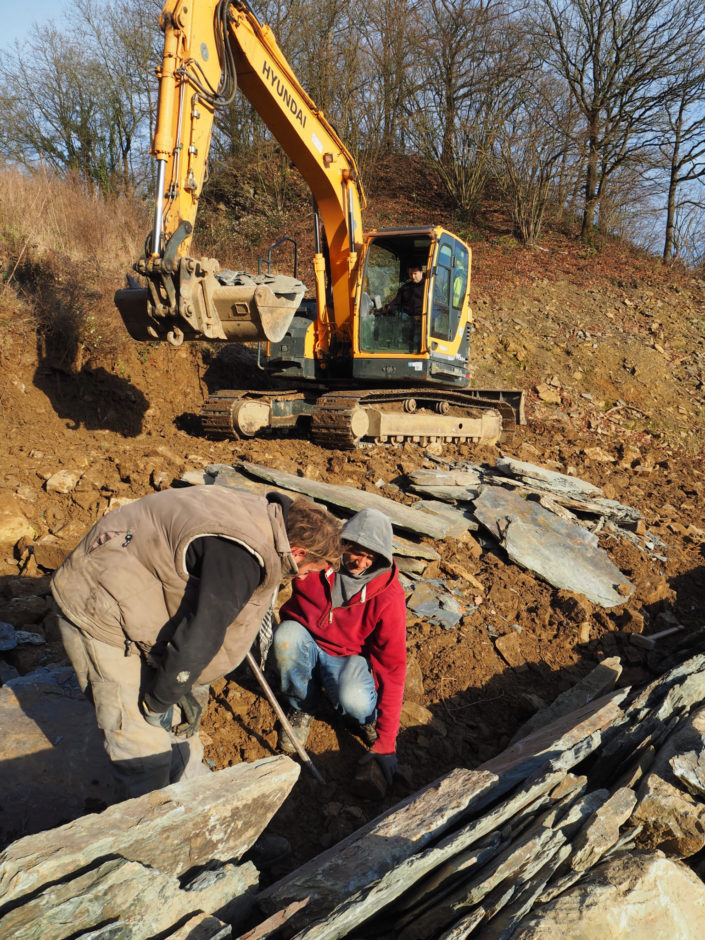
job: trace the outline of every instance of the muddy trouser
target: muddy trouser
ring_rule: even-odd
[[[124,649],[103,642],[83,633],[72,623],[59,614],[58,620],[64,647],[76,673],[80,688],[93,701],[98,725],[104,734],[105,746],[124,798],[133,798],[180,780],[208,774],[209,770],[203,763],[203,746],[198,733],[189,738],[182,738],[147,723],[139,709],[140,692],[151,679],[153,671],[138,654],[125,655]],[[208,686],[194,686],[191,691],[205,710],[208,699]],[[180,710],[175,706],[175,725]]]
[[[311,633],[295,620],[284,620],[275,631],[273,641],[274,661],[278,674],[282,693],[292,708],[310,713],[314,711],[317,698],[318,687],[322,685],[326,695],[337,711],[362,725],[374,720],[376,715],[377,693],[368,662],[362,655],[333,656],[320,648]]]

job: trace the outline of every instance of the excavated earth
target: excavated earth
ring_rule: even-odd
[[[619,248],[593,257],[558,237],[534,253],[487,243],[475,246],[473,382],[479,386],[520,386],[528,392],[528,424],[501,446],[479,450],[447,445],[444,460],[493,463],[501,453],[579,477],[603,488],[605,495],[642,511],[648,531],[666,543],[658,559],[627,541],[602,533],[599,542],[637,590],[622,606],[602,610],[581,597],[556,590],[516,565],[488,541],[447,539],[433,544],[443,558],[426,572],[462,592],[473,610],[449,631],[409,615],[407,701],[426,706],[425,723],[402,727],[398,744],[400,771],[392,791],[383,801],[355,792],[351,782],[363,746],[324,710],[314,723],[308,750],[328,783],[323,788],[304,772],[270,829],[290,839],[293,853],[271,873],[278,876],[334,843],[399,800],[456,766],[475,767],[502,750],[522,723],[608,656],[622,657],[622,685],[646,682],[680,643],[695,643],[705,622],[703,459],[705,283]],[[109,354],[80,363],[37,342],[29,317],[17,316],[6,291],[3,300],[4,338],[0,355],[0,502],[20,508],[33,533],[0,559],[0,620],[7,620],[11,599],[23,594],[47,595],[49,573],[96,519],[118,499],[140,497],[210,463],[233,463],[243,458],[315,479],[355,486],[412,505],[416,498],[408,489],[405,475],[418,467],[438,467],[419,445],[364,447],[353,453],[323,450],[301,436],[240,441],[213,441],[201,436],[197,414],[206,395],[218,388],[261,386],[250,349],[199,347],[166,348],[116,341]],[[271,755],[276,743],[275,714],[243,667],[214,686],[203,727],[207,758],[215,769]],[[17,649],[5,657],[21,673],[64,657],[47,618],[48,646]],[[685,628],[657,641],[650,652],[632,641],[634,633],[655,634],[677,623]],[[71,471],[76,485],[57,490],[46,482],[59,471]],[[508,633],[514,638],[498,652],[496,639]],[[40,614],[23,628],[39,629]]]

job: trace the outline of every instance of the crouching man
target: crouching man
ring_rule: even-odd
[[[200,486],[155,493],[108,513],[90,531],[52,576],[52,592],[61,612],[59,623],[63,642],[82,689],[92,699],[108,753],[124,797],[135,797],[180,779],[208,772],[202,762],[203,749],[197,733],[201,712],[208,700],[208,684],[230,672],[244,659],[282,581],[338,565],[340,552],[339,524],[331,514],[307,501],[269,495],[258,496],[219,486]]]
[[[323,571],[294,582],[292,597],[280,610],[281,623],[274,633],[273,655],[283,695],[290,707],[287,717],[301,746],[305,744],[320,688],[339,713],[356,723],[361,736],[371,749],[360,761],[377,760],[389,785],[397,766],[396,748],[406,669],[406,617],[405,596],[392,555],[392,525],[386,516],[375,509],[365,509],[354,515],[342,529],[342,558],[340,571]],[[287,733],[280,730],[279,747],[289,754],[296,750]]]

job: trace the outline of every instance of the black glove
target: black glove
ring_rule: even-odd
[[[397,768],[397,758],[396,753],[383,754],[369,751],[362,756],[358,762],[359,765],[363,765],[375,759],[380,767],[388,785],[392,784],[394,774]]]
[[[154,712],[147,703],[143,695],[139,703],[140,710],[146,722],[155,727],[162,727],[166,732],[171,732],[173,721],[173,705],[168,707],[166,711],[162,712]]]
[[[177,703],[181,710],[183,721],[179,724],[175,730],[175,734],[181,737],[190,737],[197,733],[198,731],[203,709],[191,692],[187,692]]]

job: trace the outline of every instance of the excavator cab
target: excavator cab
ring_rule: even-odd
[[[353,365],[354,376],[363,379],[395,379],[419,383],[436,381],[463,385],[467,384],[466,356],[468,351],[468,326],[470,315],[467,299],[470,276],[470,250],[465,243],[440,227],[369,232],[366,240],[364,265],[359,296],[358,344]],[[422,278],[412,273],[420,268]]]

